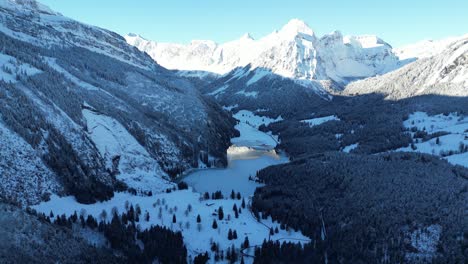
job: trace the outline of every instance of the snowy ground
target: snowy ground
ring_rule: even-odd
[[[263,124],[267,125],[273,122],[281,121],[282,117],[280,116],[274,119],[267,117],[255,115],[253,112],[245,110],[241,110],[234,115],[234,118],[240,122],[234,128],[240,131],[241,137],[231,139],[231,143],[237,146],[245,146],[253,148],[262,149],[272,149],[276,146],[278,142],[276,137],[268,133],[262,132],[257,129]]]
[[[406,128],[420,131],[426,131],[429,135],[440,132],[445,132],[449,134],[437,137],[436,137],[424,142],[418,141],[414,143],[416,149],[412,149],[411,146],[398,149],[396,151],[411,151],[442,156],[451,163],[468,167],[468,152],[460,151],[461,146],[468,146],[468,117],[463,116],[453,113],[446,115],[439,114],[439,115],[430,116],[423,112],[415,112],[409,116],[408,120],[404,121],[404,125]],[[410,132],[413,137],[414,132]]]
[[[353,144],[346,146],[341,150],[346,153],[350,153],[352,150],[356,149],[359,145],[359,143],[354,143],[356,144]]]
[[[117,178],[136,190],[146,192],[150,191],[155,192],[160,192],[172,187],[175,185],[167,180],[167,175],[160,167],[156,160],[154,160],[144,147],[140,145],[137,141],[117,120],[88,109],[83,109],[83,115],[87,122],[88,132],[90,136],[106,163],[106,167],[111,170],[118,170]]]
[[[212,169],[198,170],[191,173],[183,179],[191,186],[188,190],[174,191],[170,193],[160,192],[156,193],[152,196],[139,196],[128,193],[118,193],[109,201],[89,205],[79,204],[74,197],[64,197],[52,196],[50,201],[42,203],[34,207],[37,211],[47,214],[53,211],[55,215],[60,214],[72,215],[75,211],[86,215],[90,214],[100,220],[102,211],[106,210],[109,222],[112,209],[116,208],[118,212],[124,212],[126,204],[139,205],[142,210],[142,216],[148,212],[150,216],[149,222],[142,217],[139,224],[140,229],[148,228],[152,225],[160,225],[182,232],[189,254],[193,257],[198,254],[206,251],[210,252],[211,242],[219,243],[221,250],[225,250],[233,244],[238,248],[247,236],[251,246],[261,245],[264,239],[269,239],[270,228],[278,228],[280,233],[272,235],[271,239],[275,240],[307,243],[311,240],[298,232],[290,230],[281,230],[279,224],[269,219],[258,221],[251,213],[248,208],[250,202],[249,198],[259,184],[248,180],[249,175],[254,176],[256,171],[271,165],[289,162],[285,155],[278,155],[273,149],[276,144],[272,136],[256,130],[260,125],[276,121],[269,118],[257,116],[247,111],[242,111],[234,116],[241,122],[236,128],[240,130],[241,136],[235,142],[243,145],[233,146],[228,150],[229,166],[225,169]],[[85,114],[94,137],[103,137],[107,140],[97,139],[103,145],[97,146],[105,155],[117,152],[124,156],[127,149],[115,144],[126,138],[126,131],[119,129],[117,124],[103,116],[96,116],[91,111]],[[241,208],[241,200],[227,198],[232,189],[241,193],[247,205],[236,219],[233,209],[234,204]],[[210,193],[221,190],[226,198],[221,200],[203,199],[203,192]],[[236,230],[239,239],[233,240],[227,239],[229,229]],[[224,220],[218,221],[217,210],[221,206],[224,212]],[[133,144],[131,139],[123,141],[134,146],[128,149],[139,148]],[[216,219],[219,228],[213,230],[212,223]],[[113,127],[113,133],[109,134],[104,127]],[[196,221],[197,214],[203,219],[199,225]],[[176,223],[172,223],[173,214],[177,217]],[[252,263],[253,259],[245,258],[246,263]],[[253,248],[246,253],[254,255]],[[112,138],[111,142],[107,142],[108,138]],[[96,130],[101,125],[102,129]],[[268,145],[268,149],[262,148]]]
[[[13,83],[17,82],[16,76],[20,75],[24,75],[29,76],[37,74],[41,72],[41,71],[35,68],[28,64],[20,62],[15,58],[5,54],[0,53],[0,80]]]
[[[78,204],[73,196],[60,198],[54,195],[49,202],[35,206],[34,209],[47,215],[52,211],[56,214],[65,214],[70,217],[75,211],[86,215],[90,214],[101,220],[102,210],[106,210],[108,216],[107,221],[111,220],[110,216],[112,208],[117,208],[118,212],[124,212],[126,203],[141,206],[143,216],[148,212],[150,216],[149,221],[145,221],[144,217],[140,217],[139,227],[144,230],[152,225],[160,225],[168,227],[176,231],[182,231],[189,253],[193,256],[206,251],[210,252],[211,241],[219,243],[221,249],[226,249],[233,244],[239,248],[247,235],[251,245],[261,245],[264,239],[269,239],[269,227],[279,227],[279,223],[274,223],[269,219],[258,222],[246,208],[239,214],[239,218],[234,218],[233,205],[241,206],[241,201],[228,199],[220,200],[201,200],[201,194],[188,190],[169,193],[161,193],[151,197],[145,196],[137,196],[126,193],[118,193],[109,201],[90,205]],[[274,239],[284,239],[297,242],[306,242],[310,240],[299,232],[281,230],[271,238]],[[228,229],[237,230],[238,240],[227,240]],[[225,217],[223,221],[218,220],[216,210],[222,205]],[[213,230],[212,225],[216,218],[219,228]],[[196,220],[198,213],[201,217],[201,223],[198,227]],[[172,216],[176,215],[177,223],[172,223]],[[190,204],[193,210],[187,210]]]

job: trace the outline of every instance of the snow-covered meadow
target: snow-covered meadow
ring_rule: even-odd
[[[433,138],[426,141],[419,139],[415,139],[414,145],[398,149],[397,151],[411,151],[441,156],[446,159],[451,163],[468,167],[468,117],[460,115],[456,113],[451,113],[446,115],[440,114],[431,116],[424,112],[415,112],[409,116],[408,120],[404,121],[403,125],[411,132],[409,132],[413,138],[415,134],[423,131]],[[437,136],[431,136],[431,135],[441,134]]]
[[[232,144],[238,146],[244,146],[252,148],[263,149],[269,150],[275,148],[278,142],[278,138],[270,133],[266,133],[258,130],[258,129],[262,124],[267,125],[271,123],[276,122],[283,120],[281,116],[274,119],[267,117],[257,115],[250,111],[242,110],[234,114],[234,118],[240,122],[234,127],[241,133],[240,137],[230,139]]]

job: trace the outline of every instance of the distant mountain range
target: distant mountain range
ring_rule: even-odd
[[[468,95],[466,80],[466,51],[463,43],[467,40],[468,36],[456,37],[435,41],[424,41],[396,49],[378,37],[369,35],[359,36],[344,36],[338,31],[320,37],[316,36],[311,28],[301,20],[293,19],[281,29],[257,40],[246,34],[237,40],[221,44],[203,40],[193,41],[189,44],[160,43],[147,40],[135,33],[124,36],[128,43],[147,53],[162,66],[179,71],[179,75],[187,77],[210,77],[210,85],[204,89],[207,94],[214,96],[224,104],[234,104],[241,96],[251,104],[259,103],[265,96],[258,93],[273,91],[279,86],[302,86],[323,98],[344,90],[344,94],[355,94],[371,92],[379,92],[397,97],[431,93],[447,95]],[[263,85],[253,85],[261,80]],[[294,89],[287,89],[295,95]],[[370,78],[366,81],[354,82]],[[262,99],[254,100],[256,96]]]
[[[361,36],[344,36],[338,31],[319,37],[313,31],[305,22],[294,18],[282,28],[262,38],[255,40],[248,34],[243,35],[240,39],[222,44],[218,44],[212,41],[193,41],[188,45],[152,42],[132,33],[125,37],[128,43],[147,53],[161,65],[169,69],[192,71],[206,71],[221,74],[225,74],[239,67],[250,65],[252,70],[259,68],[268,69],[273,73],[282,77],[305,80],[331,80],[341,85],[346,84],[350,81],[388,72],[401,66],[398,57],[393,53],[390,45],[378,37],[369,35]]]

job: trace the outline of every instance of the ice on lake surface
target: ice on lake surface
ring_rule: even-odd
[[[202,193],[207,192],[211,192],[219,190],[225,195],[229,195],[232,190],[239,192],[244,196],[248,196],[253,195],[256,188],[262,185],[248,179],[250,175],[254,179],[257,171],[269,166],[288,162],[288,158],[284,154],[279,154],[274,150],[261,150],[244,147],[231,146],[228,150],[228,164],[227,168],[221,169],[210,169],[198,170],[188,175],[184,180],[198,192]]]

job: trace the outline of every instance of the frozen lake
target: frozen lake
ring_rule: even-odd
[[[249,180],[249,176],[255,178],[256,172],[269,166],[285,163],[289,161],[286,155],[276,152],[275,149],[277,142],[277,138],[273,135],[258,130],[259,125],[277,121],[269,118],[257,116],[249,111],[242,110],[233,116],[240,122],[235,127],[240,133],[240,137],[231,139],[232,146],[227,150],[228,166],[222,169],[203,169],[192,172],[183,178],[195,191],[202,193],[220,191],[226,196],[230,194],[233,189],[236,193],[240,192],[243,196],[248,197],[254,194],[256,188],[262,185],[251,180]]]
[[[228,149],[228,166],[223,169],[204,169],[195,171],[186,176],[183,180],[193,187],[194,191],[202,193],[207,192],[211,193],[220,190],[225,196],[230,194],[232,190],[239,192],[246,197],[253,195],[256,188],[262,185],[253,181],[249,180],[249,176],[255,177],[257,171],[269,166],[288,162],[288,159],[285,155],[279,154],[274,150],[260,150],[252,148],[233,146]]]

